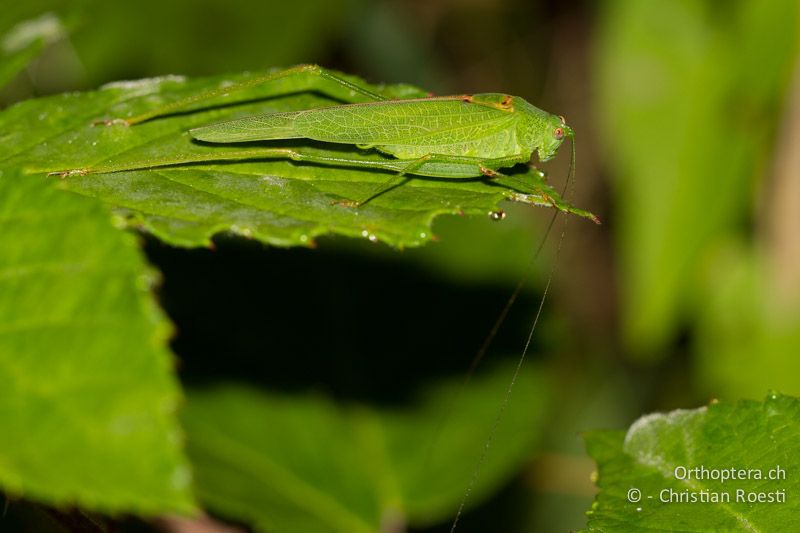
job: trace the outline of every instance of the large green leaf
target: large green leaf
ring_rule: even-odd
[[[475,379],[459,396],[457,383],[440,386],[424,395],[417,406],[403,410],[352,405],[338,405],[320,395],[277,395],[234,384],[190,392],[184,416],[190,453],[196,472],[198,497],[213,511],[249,523],[261,532],[362,532],[393,531],[391,524],[424,525],[452,518],[473,476],[513,370],[505,365],[483,378]],[[469,504],[475,503],[508,478],[530,454],[538,440],[544,419],[546,391],[541,374],[525,370],[520,376],[513,397],[494,436]]]
[[[215,233],[229,231],[277,245],[311,245],[316,236],[330,233],[382,241],[397,247],[418,245],[432,240],[431,222],[436,215],[447,213],[485,214],[497,209],[503,198],[535,204],[546,203],[541,195],[525,195],[501,185],[480,180],[414,179],[357,209],[331,203],[337,200],[363,198],[392,176],[386,173],[275,160],[219,162],[242,150],[241,146],[210,146],[195,142],[184,132],[191,127],[228,117],[261,112],[294,110],[330,104],[332,100],[308,89],[310,78],[288,79],[235,93],[198,112],[175,114],[130,127],[119,125],[92,127],[92,121],[99,118],[125,117],[147,111],[165,103],[252,77],[246,75],[188,81],[176,77],[112,84],[97,92],[65,95],[25,102],[0,114],[0,159],[34,173],[91,166],[135,167],[143,161],[184,159],[214,159],[206,163],[137,171],[71,176],[62,181],[65,188],[100,199],[123,210],[130,224],[144,228],[172,244],[189,246],[206,245]],[[353,147],[308,143],[306,148],[320,153],[366,159],[382,159],[380,154],[367,154]],[[393,97],[417,96],[424,93],[407,86],[371,87]],[[544,183],[538,173],[526,170],[531,186],[558,200],[558,194]],[[248,105],[230,105],[231,101],[243,101]]]
[[[4,492],[60,505],[78,504],[91,509],[149,514],[191,510],[190,473],[181,449],[181,436],[175,413],[180,391],[172,373],[172,361],[165,345],[169,327],[148,292],[153,277],[144,264],[133,236],[113,228],[111,216],[100,203],[57,190],[39,176],[24,176],[7,169],[0,173],[0,392],[0,486]]]
[[[588,451],[598,464],[597,485],[601,490],[589,514],[588,530],[608,532],[658,531],[685,532],[710,531],[795,531],[800,525],[797,497],[800,486],[800,417],[800,400],[772,393],[764,402],[744,401],[735,404],[713,403],[707,407],[646,416],[634,423],[626,433],[619,431],[598,431],[586,435]]]

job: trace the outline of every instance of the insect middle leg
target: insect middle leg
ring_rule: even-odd
[[[238,83],[206,91],[181,99],[132,117],[96,121],[106,125],[116,124],[133,125],[176,112],[188,110],[193,104],[208,101],[250,88],[270,83],[287,82],[285,87],[279,87],[267,95],[275,95],[315,90],[348,103],[353,103],[386,100],[384,97],[345,79],[336,73],[317,65],[300,65],[288,69],[257,77]]]
[[[427,154],[415,159],[406,159],[388,160],[382,168],[399,171],[396,175],[374,188],[370,193],[359,200],[342,200],[334,203],[351,207],[358,207],[400,185],[402,179],[408,180],[407,175],[417,175],[444,178],[462,178],[479,177],[483,175],[489,176],[490,167],[497,168],[512,166],[522,160],[518,156],[490,159],[440,154]]]

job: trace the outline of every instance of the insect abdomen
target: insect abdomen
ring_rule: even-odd
[[[236,142],[298,138],[304,136],[296,132],[295,121],[300,112],[291,112],[289,113],[277,113],[262,115],[215,124],[190,130],[192,137],[199,140],[211,142]]]
[[[485,158],[489,158],[518,155],[523,153],[517,139],[516,128],[504,128],[497,131],[476,131],[472,138],[464,138],[442,135],[436,135],[432,138],[420,137],[401,144],[389,143],[377,147],[381,150],[401,159],[421,157],[428,154],[434,154]]]

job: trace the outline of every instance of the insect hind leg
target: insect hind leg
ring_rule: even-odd
[[[208,102],[251,88],[274,83],[275,87],[261,96],[276,96],[295,92],[316,91],[348,103],[353,103],[386,100],[384,97],[346,79],[335,72],[316,65],[301,65],[261,76],[244,81],[206,91],[181,99],[132,117],[99,120],[92,123],[106,125],[121,124],[130,126],[171,114],[202,109],[193,107],[193,104]],[[227,99],[220,103],[229,103],[237,101]]]

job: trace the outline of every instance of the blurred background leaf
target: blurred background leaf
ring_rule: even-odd
[[[5,31],[0,40],[0,60],[0,89],[4,86],[38,54],[48,45],[65,37],[65,30],[59,18],[50,13],[46,13],[36,18],[20,22]],[[6,20],[0,20],[0,28],[3,22],[9,22]],[[6,17],[10,18],[6,12]]]
[[[327,2],[323,0],[309,0],[297,3],[233,0],[223,6],[212,0],[165,2],[146,0],[135,4],[119,1],[85,0],[32,0],[8,6],[0,21],[19,21],[49,13],[76,21],[71,32],[71,38],[33,68],[26,83],[29,94],[62,92],[68,90],[93,88],[110,81],[174,73],[206,75],[291,64],[304,57],[313,57],[323,53],[326,43],[341,36],[350,2]]]
[[[241,385],[230,384],[191,392],[184,416],[190,452],[196,470],[198,495],[210,508],[230,518],[254,525],[257,531],[329,531],[352,532],[388,531],[446,521],[455,514],[470,481],[514,367],[505,364],[462,389],[458,380],[426,392],[412,409],[378,408],[361,405],[337,405],[321,395],[269,395]],[[527,370],[519,376],[519,390],[499,426],[492,451],[481,465],[482,480],[468,504],[474,505],[504,482],[526,461],[540,437],[549,396],[542,374]],[[458,401],[458,410],[452,411],[454,399]]]
[[[624,341],[636,357],[664,357],[667,345],[713,295],[714,288],[699,282],[700,269],[714,259],[714,250],[728,239],[749,240],[747,225],[756,215],[753,196],[769,168],[769,150],[777,137],[779,114],[797,57],[799,5],[794,1],[756,2],[731,2],[721,14],[718,3],[697,1],[643,3],[635,1],[605,3],[596,69],[600,101],[598,117],[606,133],[601,140],[616,173],[612,182],[616,197],[621,276],[626,280],[622,289]],[[722,263],[707,268],[723,273],[729,266]]]

